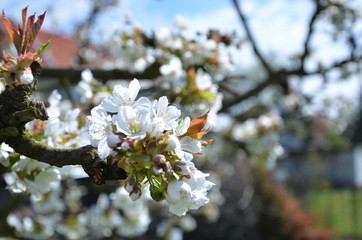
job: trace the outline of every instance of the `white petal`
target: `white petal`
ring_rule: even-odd
[[[165,114],[168,106],[168,100],[166,96],[162,96],[157,102],[157,100],[155,101],[156,105],[156,114],[159,116],[161,116]]]
[[[186,117],[182,122],[178,129],[176,131],[178,136],[181,136],[186,133],[190,125],[190,118],[188,117]]]
[[[194,210],[198,209],[202,206],[208,203],[209,201],[209,200],[205,195],[200,192],[194,192],[193,195],[192,204],[190,205],[190,209]]]
[[[129,87],[129,94],[132,102],[133,101],[136,99],[136,98],[140,89],[141,88],[139,83],[137,79],[135,78],[130,82]]]
[[[188,136],[184,137],[180,140],[182,148],[186,151],[188,151],[192,153],[197,153],[201,152],[201,143],[199,141]]]
[[[108,96],[102,101],[101,106],[108,112],[114,113],[118,112],[119,107],[121,104],[120,98],[112,96]]]
[[[98,154],[101,159],[103,159],[107,157],[110,153],[111,150],[107,143],[107,138],[103,138],[102,141],[101,139],[98,145]]]
[[[81,76],[82,80],[87,83],[90,83],[93,79],[93,75],[90,69],[86,69],[82,71]]]
[[[62,98],[63,97],[59,94],[58,90],[53,90],[48,99],[50,105],[55,105],[59,103]]]
[[[169,207],[169,211],[174,214],[180,217],[185,215],[188,210],[188,207],[186,205],[180,204],[170,204]]]

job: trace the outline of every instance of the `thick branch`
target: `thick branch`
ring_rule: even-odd
[[[60,149],[48,146],[47,144],[37,141],[31,136],[27,133],[23,133],[15,137],[8,137],[5,142],[10,146],[18,153],[28,157],[54,166],[61,167],[67,165],[72,165],[81,164],[81,160],[85,154],[90,153],[95,150],[91,146],[87,146],[76,149]]]
[[[124,179],[127,177],[125,172],[116,165],[116,162],[112,162],[111,159],[107,160],[103,160],[99,158],[96,150],[90,145],[74,149],[62,149],[51,147],[44,143],[36,141],[33,137],[24,132],[16,137],[7,137],[5,141],[10,146],[18,153],[33,159],[55,166],[60,167],[68,165],[82,165],[85,171],[90,177],[95,184],[104,184],[106,180],[117,180]]]
[[[31,93],[35,86],[31,85],[20,85],[18,86],[7,86],[5,90],[0,94],[0,143],[4,142],[8,144],[18,153],[25,156],[54,166],[61,167],[67,165],[76,165],[81,164],[94,183],[99,184],[103,184],[107,180],[114,180],[126,178],[126,173],[117,166],[116,162],[111,159],[103,160],[99,158],[96,149],[89,145],[75,149],[60,149],[49,146],[43,142],[39,142],[26,132],[24,127],[26,123],[34,119],[47,120],[48,116],[45,107],[43,103],[30,98]],[[40,64],[38,69],[33,68],[34,76],[37,77],[40,70]]]
[[[159,68],[160,64],[156,63],[147,68],[143,73],[134,73],[127,71],[116,69],[109,70],[101,69],[92,69],[92,74],[96,79],[105,81],[111,79],[131,79],[135,78],[142,79],[152,79],[160,76]],[[81,73],[87,68],[83,67],[79,67],[77,68],[47,68],[43,69],[42,74],[42,78],[65,78],[69,79],[73,83],[79,82],[81,78]]]

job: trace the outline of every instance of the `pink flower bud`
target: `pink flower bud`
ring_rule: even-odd
[[[152,173],[155,175],[159,175],[163,173],[164,173],[164,171],[162,167],[155,165],[153,165],[151,169]]]
[[[124,187],[126,191],[130,193],[134,190],[136,182],[134,177],[132,176],[128,176],[125,182],[125,183]]]
[[[163,167],[166,172],[171,172],[172,170],[172,166],[170,162],[166,162],[164,166],[165,167]]]
[[[166,157],[162,154],[158,154],[153,157],[153,162],[158,165],[164,165],[166,162]]]
[[[131,192],[129,196],[130,196],[130,198],[134,201],[138,200],[142,194],[142,192],[141,188],[137,187],[135,187],[132,192]]]

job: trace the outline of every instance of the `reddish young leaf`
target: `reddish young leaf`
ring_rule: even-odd
[[[34,25],[33,25],[31,30],[32,36],[30,44],[30,48],[31,47],[41,27],[45,18],[46,12],[46,10],[43,14],[39,15],[37,20]]]
[[[3,11],[2,16],[2,21],[9,35],[11,40],[14,44],[18,52],[19,52],[20,48],[18,47],[21,46],[21,39],[19,34],[12,25],[10,21],[5,17],[5,13]]]
[[[207,122],[207,120],[208,114],[210,110],[208,112],[194,119],[190,122],[190,125],[187,131],[183,136],[189,136],[195,139],[199,139],[204,135],[208,133],[210,129],[209,129],[202,131],[202,130],[205,126]]]
[[[204,127],[207,121],[207,119],[209,111],[208,112],[194,119],[190,122],[190,125],[185,135],[193,135],[200,132]]]
[[[205,130],[192,135],[189,136],[195,139],[200,139],[210,131],[210,128]]]
[[[32,43],[31,41],[32,37],[32,28],[34,24],[35,14],[33,15],[28,17],[26,25],[26,28],[24,30],[23,42],[22,49],[21,53],[25,54],[30,48]]]
[[[28,7],[22,8],[22,26],[18,25],[18,30],[15,29],[11,23],[5,16],[4,11],[2,14],[2,21],[9,35],[17,50],[19,55],[21,54],[25,54],[29,51],[32,46],[37,35],[41,27],[45,17],[46,12],[45,12],[39,16],[35,23],[35,14],[27,18],[27,11]]]
[[[22,27],[24,30],[26,22],[27,12],[28,6],[22,9]]]

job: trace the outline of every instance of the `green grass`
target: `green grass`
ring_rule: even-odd
[[[313,191],[308,193],[305,199],[305,206],[317,219],[316,227],[326,227],[330,229],[336,237],[362,237],[362,190],[353,191],[351,190],[323,190],[319,191]]]

